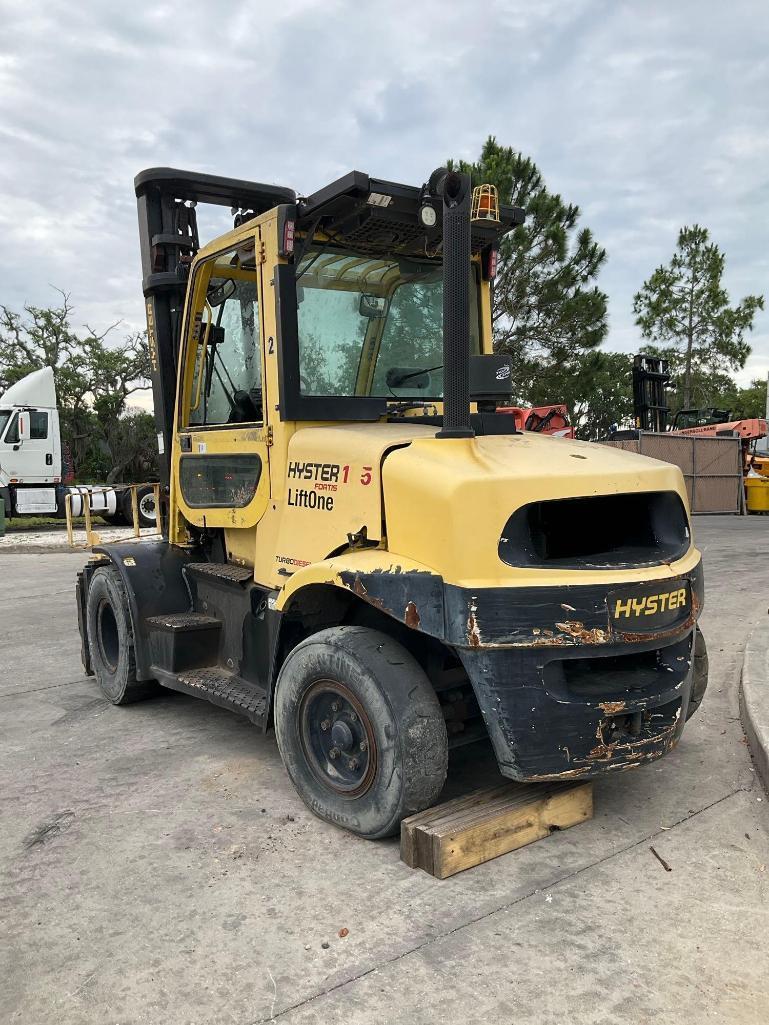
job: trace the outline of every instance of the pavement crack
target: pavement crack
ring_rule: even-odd
[[[70,686],[79,683],[90,682],[90,678],[81,676],[77,679],[26,690],[10,692],[5,694],[0,694],[0,700],[23,696],[25,695],[62,687]]]
[[[443,932],[431,936],[351,977],[280,1010],[276,1014],[251,1020],[243,1025],[262,1025],[279,1020],[288,1013],[302,1008],[321,998],[362,980],[373,973],[397,963],[412,954],[428,947],[501,912],[509,910],[540,892],[542,888],[537,887],[508,902],[487,910]],[[739,794],[749,792],[753,787],[739,787],[705,806],[690,813],[673,822],[670,826],[661,827],[637,840],[590,863],[565,874],[546,886],[549,891],[590,870],[631,851],[691,820]]]
[[[56,595],[70,594],[74,591],[72,587],[59,590],[46,592],[45,595],[19,595],[14,597],[14,604],[23,601],[30,601],[34,600],[39,601],[49,598]]]

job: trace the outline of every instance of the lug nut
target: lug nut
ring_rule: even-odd
[[[339,757],[340,753],[339,749],[336,747],[332,747],[329,752],[329,759],[334,760]]]
[[[339,703],[335,701],[331,705],[331,710],[334,712],[338,712],[339,708]]]
[[[349,717],[351,721],[355,722],[356,720],[357,722],[357,716],[355,712],[353,712],[355,711],[351,712]]]
[[[320,726],[322,731],[327,731],[330,727],[330,720],[326,719],[321,722]]]
[[[359,750],[364,752],[367,748],[367,744],[366,740],[362,740],[359,745]]]
[[[358,769],[359,763],[357,759],[353,758],[348,761],[348,768],[350,771],[354,771]]]

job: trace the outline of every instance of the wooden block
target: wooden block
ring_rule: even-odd
[[[409,867],[422,869],[442,879],[548,836],[553,830],[569,828],[593,817],[592,782],[573,783],[532,784],[504,783],[445,803],[403,820],[401,827],[401,858]]]

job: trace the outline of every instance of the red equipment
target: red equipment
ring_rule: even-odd
[[[536,407],[524,407],[510,406],[497,408],[497,412],[513,415],[517,429],[547,434],[558,437],[575,438],[575,428],[569,423],[567,407],[563,404],[554,404]]]
[[[725,423],[715,423],[673,430],[669,433],[712,437],[725,436],[735,433],[740,436],[744,471],[747,474],[753,462],[753,458],[751,450],[756,440],[766,436],[768,432],[767,420],[763,418],[751,418]]]

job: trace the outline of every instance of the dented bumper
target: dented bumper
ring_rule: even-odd
[[[695,630],[704,597],[702,566],[699,560],[692,569],[672,577],[636,583],[470,589],[447,584],[437,575],[399,570],[339,574],[342,583],[359,597],[413,629],[437,637],[457,651],[474,690],[503,774],[518,780],[563,779],[634,767],[659,758],[674,747],[683,729],[692,688],[692,655]]]
[[[700,564],[690,573],[661,583],[637,585],[636,606],[642,613],[631,619],[625,615],[627,595],[610,588],[589,586],[527,596],[508,594],[507,615],[500,595],[494,595],[490,608],[483,594],[455,596],[456,612],[467,609],[467,638],[457,650],[472,684],[503,774],[518,780],[563,779],[629,769],[661,757],[674,747],[683,729],[692,686],[692,654],[695,626],[704,601],[702,572]],[[659,609],[661,593],[675,595],[672,609]]]
[[[591,776],[607,770],[627,769],[659,758],[674,747],[683,729],[692,685],[691,653],[693,629],[673,643],[660,647],[656,641],[598,652],[585,650],[566,658],[562,650],[464,649],[459,653],[480,706],[502,773],[516,780],[536,780]]]

